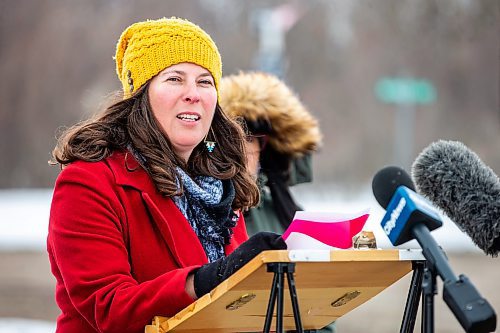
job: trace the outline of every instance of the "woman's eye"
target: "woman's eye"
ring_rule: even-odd
[[[168,80],[167,81],[175,82],[179,82],[182,80],[178,77],[170,77],[166,79]]]
[[[206,81],[205,79],[203,80],[198,81],[201,83],[199,84],[208,85],[213,85],[212,81],[207,79]]]

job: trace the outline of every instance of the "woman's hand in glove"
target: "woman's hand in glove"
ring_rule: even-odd
[[[251,237],[245,242],[240,245],[236,250],[226,257],[200,267],[194,274],[194,290],[197,298],[209,292],[260,253],[267,250],[282,250],[288,248],[281,235],[270,232],[259,232]],[[189,283],[190,278],[187,278]]]

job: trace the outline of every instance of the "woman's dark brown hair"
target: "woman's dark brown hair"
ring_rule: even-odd
[[[131,97],[114,103],[99,114],[66,130],[60,137],[57,144],[52,153],[54,165],[58,163],[64,166],[77,160],[81,160],[93,162],[103,160],[117,150],[126,150],[132,147],[143,159],[142,163],[160,193],[169,197],[181,194],[183,190],[178,188],[176,167],[179,166],[192,176],[203,175],[212,176],[219,179],[232,179],[235,188],[236,196],[233,205],[233,209],[244,209],[256,205],[259,199],[259,192],[255,182],[246,168],[246,159],[244,141],[245,135],[239,124],[227,117],[217,103],[208,139],[216,142],[216,149],[209,153],[203,142],[196,146],[187,163],[175,154],[168,138],[162,131],[151,110],[148,94],[148,82]]]

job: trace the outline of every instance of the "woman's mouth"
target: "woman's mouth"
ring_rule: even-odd
[[[195,114],[181,114],[177,115],[177,118],[183,120],[183,121],[194,122],[199,120],[200,118],[200,116]]]

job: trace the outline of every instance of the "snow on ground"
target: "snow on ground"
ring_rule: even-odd
[[[0,333],[47,333],[55,331],[55,323],[46,321],[25,319],[21,318],[0,318]]]
[[[0,251],[33,250],[45,250],[45,244],[47,232],[52,189],[31,189],[29,190],[0,190]],[[293,189],[293,194],[306,211],[327,211],[339,213],[352,213],[359,212],[365,209],[370,209],[370,216],[365,226],[364,230],[372,230],[375,234],[379,248],[388,248],[392,247],[379,224],[385,212],[378,204],[371,193],[367,191],[359,194],[341,195],[342,190],[336,190],[331,187],[305,186],[299,185]],[[445,251],[465,252],[470,251],[479,251],[467,235],[460,231],[456,225],[448,219],[444,217],[444,226],[432,232],[432,234]],[[414,248],[419,247],[415,240],[400,246],[406,248]]]
[[[0,190],[0,251],[33,250],[45,250],[45,243],[47,234],[49,213],[52,190],[46,189],[31,189],[27,190]]]

